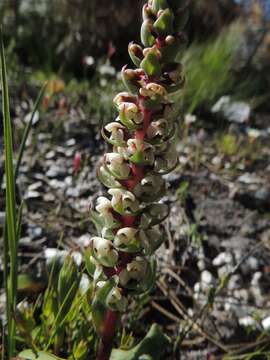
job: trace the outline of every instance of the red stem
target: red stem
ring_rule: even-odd
[[[103,330],[101,336],[99,347],[96,360],[109,360],[111,353],[113,345],[113,340],[116,332],[116,328],[118,319],[118,313],[111,310],[108,310],[105,316],[104,322],[103,325]]]

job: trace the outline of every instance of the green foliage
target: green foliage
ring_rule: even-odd
[[[219,152],[227,156],[231,156],[237,153],[237,152],[239,148],[239,143],[237,137],[233,134],[227,133],[220,136],[217,141],[217,147]]]
[[[232,70],[236,52],[239,45],[241,32],[238,24],[234,24],[229,28],[225,29],[217,38],[204,44],[195,44],[195,43],[188,48],[183,58],[183,62],[185,69],[187,79],[187,83],[184,94],[184,103],[186,111],[190,113],[202,105],[206,104],[211,105],[217,100],[220,95],[223,95],[232,91],[235,83],[235,79]]]
[[[153,359],[157,360],[161,359],[165,349],[169,342],[168,338],[166,337],[158,326],[154,324],[149,331],[145,337],[138,345],[133,348],[129,350],[122,350],[114,349],[111,355],[110,360],[134,360]]]
[[[51,354],[43,351],[34,352],[31,350],[27,350],[23,351],[18,355],[22,358],[28,360],[64,360]]]
[[[7,311],[8,334],[7,339],[7,352],[10,359],[15,353],[16,342],[15,337],[15,323],[12,314],[15,310],[16,306],[17,292],[17,282],[18,260],[17,256],[18,240],[20,225],[17,221],[15,187],[15,178],[13,166],[13,143],[12,126],[10,116],[8,87],[6,67],[4,49],[2,37],[2,33],[0,31],[1,51],[1,64],[2,96],[3,100],[2,107],[4,127],[5,164],[6,194],[6,206],[5,210],[6,214],[6,224],[4,238],[4,256],[5,284],[5,289],[7,301],[6,311]]]
[[[71,257],[67,256],[62,266],[59,258],[54,258],[51,267],[48,286],[45,292],[37,299],[36,303],[32,304],[27,303],[16,310],[16,322],[19,335],[18,339],[22,347],[30,347],[30,349],[21,353],[20,356],[31,359],[38,351],[39,359],[53,359],[59,359],[47,353],[47,351],[56,355],[69,356],[69,359],[76,360],[83,360],[89,356],[89,352],[93,351],[95,340],[93,329],[91,322],[91,309],[90,304],[92,296],[92,291],[90,281],[85,289],[80,287],[81,279],[81,275],[77,267]],[[43,348],[44,352],[38,350]]]

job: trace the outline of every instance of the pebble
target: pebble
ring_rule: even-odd
[[[239,276],[241,275],[236,274],[234,275],[232,275],[229,281],[227,286],[229,290],[233,290],[239,288],[240,288],[242,281],[241,277]]]
[[[3,225],[4,225],[5,219],[5,212],[0,211],[0,224]]]
[[[238,177],[237,181],[248,185],[251,184],[261,184],[263,182],[262,179],[257,176],[253,174],[248,173],[244,173],[244,174],[239,177]]]
[[[81,278],[81,280],[79,286],[80,290],[82,293],[82,295],[86,293],[87,292],[89,288],[91,283],[90,282],[89,277],[85,274],[83,274]]]
[[[38,122],[40,118],[39,116],[39,112],[37,111],[36,111],[33,118],[32,123],[32,125],[34,125]],[[24,121],[26,124],[29,123],[32,117],[32,112],[28,113],[24,118]]]
[[[247,327],[256,327],[256,323],[257,324],[254,318],[250,316],[246,316],[241,318],[238,320],[240,326]]]
[[[217,102],[211,109],[212,113],[219,113],[226,119],[231,122],[241,124],[245,123],[249,120],[251,112],[251,108],[249,104],[245,102],[241,101],[233,101],[230,96],[222,96]]]
[[[40,197],[41,197],[41,193],[36,191],[27,190],[25,194],[24,193],[24,198],[25,200],[30,199],[36,199]]]
[[[54,189],[64,189],[66,188],[66,184],[62,181],[56,180],[57,179],[53,179],[49,181],[50,186]]]
[[[50,151],[46,154],[45,158],[48,160],[54,159],[56,155],[55,151],[52,150]]]
[[[213,265],[218,267],[225,264],[231,264],[233,262],[233,258],[231,253],[223,252],[217,256],[217,257],[213,259]]]
[[[262,320],[262,326],[264,330],[269,331],[270,329],[270,316],[266,317],[266,318]]]
[[[44,251],[44,255],[47,265],[50,264],[53,259],[56,258],[64,259],[68,254],[69,253],[65,250],[60,250],[56,248],[46,248]]]
[[[50,193],[45,193],[43,197],[44,201],[48,202],[52,202],[55,201],[56,198],[54,194]]]
[[[41,237],[43,233],[43,229],[41,227],[30,225],[27,230],[28,235],[33,239],[36,239]]]
[[[85,234],[81,235],[77,240],[76,238],[76,244],[82,247],[86,247],[90,245],[90,241],[91,237],[89,234]]]
[[[213,276],[208,270],[204,270],[201,274],[201,282],[204,284],[210,285],[214,284],[215,280],[214,282],[214,278]]]

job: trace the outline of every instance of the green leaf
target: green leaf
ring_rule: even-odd
[[[151,30],[152,25],[151,21],[147,20],[145,20],[142,25],[141,30],[141,40],[144,46],[148,47],[152,47],[155,43],[155,38],[152,33]]]
[[[134,81],[133,81],[129,78],[125,72],[126,71],[122,71],[121,73],[121,77],[124,85],[129,92],[133,94],[134,94],[138,93],[139,87],[138,85],[134,84]]]
[[[186,26],[189,19],[189,10],[190,9],[186,8],[177,13],[176,16],[174,24],[175,30],[177,32],[181,32],[185,27]]]
[[[166,347],[169,343],[168,336],[164,335],[160,328],[154,323],[144,339],[136,346],[132,349],[127,351],[118,349],[113,349],[112,353],[109,360],[138,360],[144,356],[152,357],[153,359],[158,360],[162,359],[162,356]]]
[[[174,15],[170,9],[165,9],[155,22],[154,25],[154,27],[159,36],[165,36],[173,33],[174,31],[173,27],[174,23]]]
[[[12,314],[15,310],[16,306],[17,292],[17,273],[18,269],[17,258],[17,237],[18,229],[16,225],[16,207],[15,184],[15,179],[13,165],[13,135],[10,114],[8,85],[4,49],[2,31],[0,28],[1,55],[1,75],[2,97],[2,105],[4,136],[5,162],[6,195],[5,209],[6,217],[5,221],[4,252],[5,289],[7,297],[6,316],[7,314],[8,331],[7,350],[9,358],[12,358],[15,352],[16,343],[15,336],[15,323]]]
[[[102,327],[106,313],[106,312],[108,308],[106,304],[106,300],[110,292],[116,284],[116,279],[113,277],[107,281],[103,287],[97,290],[92,304],[92,315],[93,323],[95,327],[97,332],[100,333],[102,332]]]
[[[108,168],[107,168],[102,165],[98,167],[97,172],[97,177],[99,180],[105,187],[110,188],[122,188],[122,186],[113,176],[108,170]]]
[[[131,43],[128,48],[129,55],[131,59],[136,67],[139,67],[140,64],[143,56],[142,49],[140,46],[133,43]]]
[[[159,10],[162,10],[168,8],[168,5],[167,0],[153,0],[152,4],[152,8],[155,13],[157,14]]]
[[[23,274],[19,274],[18,277],[18,292],[24,293],[26,292],[32,294],[39,293],[45,289],[47,283],[46,279],[37,278],[36,274],[26,273]]]
[[[96,270],[96,266],[92,260],[91,262],[92,252],[90,248],[87,248],[84,252],[84,256],[85,266],[88,273],[91,278],[95,277],[94,276],[95,270]]]
[[[41,351],[39,351],[35,354],[32,350],[28,349],[30,350],[25,350],[20,353],[19,356],[24,359],[27,360],[65,360],[62,358],[60,358],[53,355],[47,352]]]
[[[90,219],[95,226],[97,231],[98,235],[101,235],[102,230],[104,226],[104,222],[100,214],[93,210],[90,210]]]
[[[152,52],[148,52],[148,53],[141,63],[140,65],[142,69],[146,72],[148,76],[159,76],[161,73],[161,66],[159,61],[156,55]]]

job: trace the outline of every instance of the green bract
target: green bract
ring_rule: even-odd
[[[103,161],[97,171],[98,178],[108,188],[107,197],[102,196],[97,199],[96,208],[91,210],[92,219],[97,228],[98,236],[92,238],[90,246],[86,254],[86,269],[93,278],[96,289],[93,305],[93,318],[97,329],[104,337],[104,329],[109,328],[113,318],[112,314],[125,311],[128,303],[128,295],[145,293],[152,289],[155,280],[156,268],[154,258],[154,253],[166,238],[162,222],[169,214],[168,206],[159,201],[166,192],[166,184],[162,176],[173,170],[178,165],[178,157],[174,146],[175,124],[179,109],[179,101],[184,83],[183,69],[179,60],[185,37],[181,33],[188,19],[187,0],[148,0],[143,9],[143,23],[141,29],[141,41],[145,47],[130,42],[128,49],[131,60],[138,68],[134,69],[122,68],[122,79],[127,91],[119,93],[113,100],[119,115],[102,129],[103,138],[111,147],[111,151],[104,155]]]

